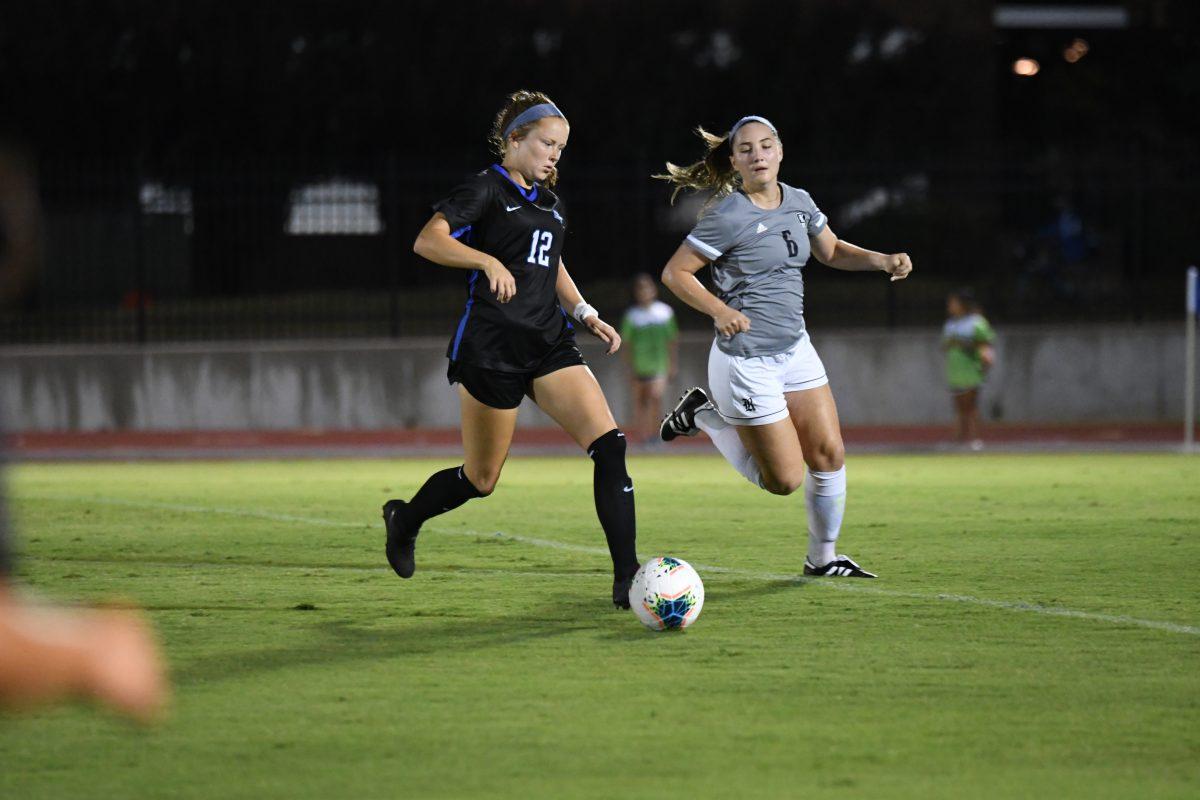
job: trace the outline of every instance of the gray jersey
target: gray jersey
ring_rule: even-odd
[[[811,255],[809,237],[818,235],[826,226],[827,220],[807,192],[780,183],[783,200],[778,208],[767,210],[758,208],[740,190],[723,199],[699,221],[686,240],[699,254],[712,260],[712,278],[720,300],[751,319],[751,330],[728,337],[718,337],[717,344],[720,350],[730,355],[743,357],[779,354],[794,345],[804,331],[802,269]]]

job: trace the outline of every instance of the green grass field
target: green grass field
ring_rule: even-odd
[[[844,550],[882,577],[875,582],[797,581],[805,549],[803,497],[772,497],[751,487],[716,457],[636,457],[629,468],[637,484],[641,555],[673,554],[697,564],[708,590],[703,615],[688,632],[653,634],[609,604],[610,568],[591,504],[591,464],[585,457],[512,460],[496,494],[428,523],[419,543],[417,576],[403,583],[386,566],[378,507],[387,496],[408,496],[441,460],[29,465],[10,470],[9,489],[20,538],[22,579],[43,595],[60,599],[124,597],[145,605],[163,637],[177,691],[168,723],[146,733],[94,710],[75,707],[0,720],[0,798],[790,797],[1019,798],[1198,797],[1200,787],[1200,460],[1170,455],[852,457]]]

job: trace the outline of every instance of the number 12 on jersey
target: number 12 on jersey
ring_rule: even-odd
[[[549,231],[536,230],[533,232],[530,250],[527,260],[528,263],[539,265],[545,267],[550,267],[548,252],[552,245],[553,237],[553,233]]]

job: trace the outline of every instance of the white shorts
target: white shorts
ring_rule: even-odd
[[[806,332],[792,348],[780,354],[754,357],[741,357],[728,355],[719,349],[715,340],[710,351],[708,366],[708,379],[712,399],[722,417],[730,424],[753,426],[770,424],[789,417],[785,393],[813,389],[828,384],[826,371]]]

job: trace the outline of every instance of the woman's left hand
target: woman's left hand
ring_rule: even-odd
[[[901,280],[907,277],[911,272],[913,268],[912,261],[907,253],[885,255],[882,270],[886,272],[891,276],[890,281],[896,281]]]
[[[585,319],[585,324],[589,331],[600,339],[608,344],[607,354],[611,355],[617,352],[621,344],[621,337],[613,327],[603,321],[597,316],[590,316]]]

